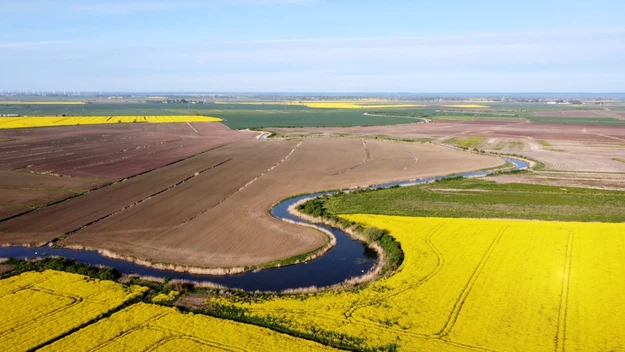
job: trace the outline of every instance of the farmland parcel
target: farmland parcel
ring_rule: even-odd
[[[268,329],[200,315],[182,314],[175,309],[137,302],[107,318],[106,314],[133,300],[139,299],[149,288],[140,286],[123,286],[112,281],[102,281],[75,274],[48,270],[43,272],[28,272],[0,281],[0,312],[3,318],[0,327],[0,342],[4,351],[26,351],[34,349],[42,351],[83,351],[96,349],[100,351],[143,350],[174,351],[186,350],[194,351],[233,350],[251,349],[255,351],[274,351],[287,350],[310,351],[334,351],[335,349],[313,342],[274,332]]]
[[[38,116],[36,117],[26,117],[4,118],[0,120],[0,129],[27,128],[57,126],[86,125],[125,123],[154,123],[211,122],[223,121],[218,118],[202,116],[107,116],[88,117],[84,116]]]
[[[423,144],[339,138],[325,139],[318,138],[301,141],[244,141],[230,144],[179,162],[41,210],[0,223],[0,234],[4,243],[41,245],[57,238],[63,239],[56,244],[105,250],[110,254],[156,262],[202,267],[233,267],[261,264],[294,256],[316,250],[328,241],[327,235],[315,230],[285,223],[271,217],[267,212],[277,202],[294,195],[322,190],[365,185],[466,171],[503,165],[503,159],[459,152]]]
[[[621,331],[622,312],[609,308],[623,304],[622,291],[625,287],[625,281],[614,276],[624,264],[622,252],[625,224],[612,224],[432,218],[418,218],[378,215],[345,215],[348,220],[388,230],[400,243],[405,254],[404,262],[394,275],[384,278],[356,291],[326,292],[305,296],[277,297],[258,302],[232,302],[223,298],[215,298],[214,303],[231,304],[244,309],[251,316],[278,319],[284,327],[302,332],[324,331],[347,335],[362,339],[361,348],[395,345],[406,351],[427,350],[445,351],[482,350],[565,350],[569,351],[618,350],[625,344]]]
[[[142,303],[138,303],[48,346],[40,351],[78,351],[93,350],[114,352],[123,350],[148,351],[253,351],[264,352],[287,351],[338,351],[337,349],[251,325],[200,315],[182,314],[175,309]]]
[[[131,300],[141,296],[148,288],[138,286],[124,287],[111,281],[91,280],[81,275],[52,271],[39,272],[28,272],[21,275],[0,281],[0,314],[3,318],[0,324],[0,343],[5,351],[20,351],[33,349],[96,319],[114,309]]]

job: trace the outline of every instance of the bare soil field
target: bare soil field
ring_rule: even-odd
[[[231,267],[260,264],[315,250],[327,241],[327,236],[315,230],[286,223],[273,218],[267,213],[272,206],[283,199],[297,194],[467,171],[502,165],[502,159],[449,150],[431,145],[350,138],[313,138],[304,140],[264,141],[243,141],[230,144],[67,201],[45,209],[0,223],[0,237],[5,243],[26,243],[39,244],[68,235],[59,244],[105,250],[117,255],[159,262],[204,267]]]
[[[14,206],[0,205],[0,220],[3,219],[22,213],[30,210],[30,208],[19,206]]]
[[[0,168],[7,170],[16,170],[47,174],[66,175],[76,177],[112,180],[116,180],[160,167],[229,142],[254,138],[254,133],[230,130],[220,123],[175,123],[171,124],[145,124],[74,126],[8,130],[0,130],[0,140],[6,140],[0,144]]]
[[[571,141],[549,141],[550,146],[546,147],[542,146],[534,147],[529,150],[517,153],[544,162],[546,170],[557,170],[562,171],[585,172],[620,173],[625,173],[625,163],[619,162],[617,159],[625,157],[625,142],[621,144],[611,143],[594,143]]]
[[[76,178],[62,177],[55,176],[8,171],[0,171],[0,220],[26,211],[68,198],[80,193],[85,192],[103,184],[103,181],[88,180]]]
[[[427,124],[412,124],[392,126],[341,128],[310,128],[278,129],[278,133],[286,135],[335,135],[350,134],[354,136],[371,136],[399,138],[426,139],[441,143],[451,138],[460,139],[474,137],[481,137],[485,139],[477,148],[491,152],[519,154],[543,162],[547,170],[555,170],[577,172],[610,172],[625,173],[625,164],[616,160],[625,158],[625,126],[612,126],[557,124],[535,124],[523,122],[483,121],[457,121],[441,122],[435,121]]]
[[[0,170],[0,188],[40,189],[47,190],[79,190],[77,191],[89,190],[97,186],[102,184],[102,181],[77,178],[67,177],[61,177],[50,175],[45,175],[21,172],[3,171]]]
[[[41,190],[19,189],[0,189],[0,194],[2,197],[2,205],[15,206],[20,206],[34,207],[48,204],[68,197],[76,193],[69,191],[49,191]]]
[[[524,183],[550,185],[556,186],[579,187],[618,190],[625,190],[625,175],[621,174],[599,173],[569,172],[560,172],[541,171],[528,174],[512,174],[489,177],[490,179],[500,183]]]
[[[625,142],[620,145],[616,139],[613,143],[553,140],[536,140],[530,137],[524,138],[489,138],[479,145],[479,149],[494,152],[512,153],[525,156],[543,162],[545,170],[552,170],[578,172],[625,173],[625,163],[618,161],[625,158]]]
[[[48,242],[59,236],[79,230],[84,226],[124,210],[144,201],[149,200],[158,193],[178,186],[187,179],[231,162],[232,156],[227,149],[218,148],[213,150],[145,174],[121,181],[67,201],[41,210],[25,216],[0,223],[0,233],[3,240],[16,243],[25,243],[36,245]]]

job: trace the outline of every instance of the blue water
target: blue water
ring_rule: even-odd
[[[342,282],[352,277],[361,275],[373,267],[377,255],[362,243],[352,239],[343,231],[323,225],[315,225],[332,232],[336,238],[336,245],[319,258],[301,264],[265,269],[260,271],[222,276],[195,274],[150,268],[127,261],[107,258],[95,251],[45,247],[32,247],[12,246],[0,248],[0,257],[23,259],[58,256],[93,265],[101,265],[115,268],[123,274],[136,274],[144,276],[165,277],[172,279],[183,279],[200,282],[211,282],[233,288],[238,288],[249,291],[278,291],[286,289],[312,286],[325,287]],[[336,192],[321,192],[292,198],[279,203],[271,209],[271,214],[278,219],[287,219],[304,224],[310,224],[310,222],[297,218],[288,212],[288,207],[302,199],[332,194]],[[397,186],[410,186],[458,176],[471,177],[484,176],[494,172],[483,171],[477,172],[390,183],[370,186],[371,189]],[[527,169],[530,165],[525,161],[509,158],[504,158],[515,165],[512,169]]]

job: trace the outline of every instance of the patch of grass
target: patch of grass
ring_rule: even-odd
[[[625,222],[625,192],[579,188],[520,184],[498,184],[493,181],[473,179],[456,179],[437,182],[420,186],[406,187],[368,192],[347,194],[340,197],[332,197],[323,203],[327,212],[334,214],[356,214],[360,213],[430,217],[480,218],[530,219],[543,220],[619,222]]]
[[[505,146],[506,145],[505,142],[498,142],[492,149],[497,151],[502,150]]]
[[[538,143],[544,147],[550,147],[553,145],[547,141],[543,140],[539,140]]]
[[[625,159],[621,158],[613,158],[613,160],[618,162],[625,163]]]
[[[523,142],[515,141],[512,141],[508,142],[508,149],[513,150],[523,150],[525,146]]]

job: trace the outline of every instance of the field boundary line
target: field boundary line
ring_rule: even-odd
[[[146,152],[135,155],[127,156],[122,156],[118,158],[105,160],[100,162],[89,164],[77,166],[69,169],[63,170],[61,171],[72,170],[78,170],[94,166],[104,165],[108,165],[113,164],[119,161],[130,160],[130,159],[147,155],[163,153],[169,151],[179,148],[183,148],[183,145],[175,145],[170,148],[161,150],[153,151],[146,150]],[[173,141],[174,142],[180,141],[181,143],[190,139],[181,139]],[[126,151],[122,152],[123,153]],[[119,153],[114,153],[117,154]],[[106,154],[109,155],[111,154]]]
[[[565,350],[566,336],[566,325],[568,305],[568,299],[570,288],[572,260],[573,254],[573,244],[575,236],[574,231],[569,231],[566,250],[566,259],[564,269],[563,280],[561,290],[560,302],[558,314],[558,322],[556,336],[556,343],[555,350],[556,352]]]
[[[231,158],[204,169],[191,175],[181,180],[174,184],[160,190],[148,196],[123,207],[113,212],[103,216],[86,224],[79,228],[73,230],[66,233],[65,236],[69,236],[81,231],[89,227],[106,219],[149,200],[168,191],[181,185],[199,175],[225,164],[234,158]]]
[[[341,171],[332,174],[332,176],[336,176],[350,171],[371,161],[370,152],[367,146],[364,138],[361,138],[361,142],[362,142],[365,153],[365,160],[353,166],[347,168]]]
[[[408,153],[412,156],[413,160],[406,166],[402,169],[402,172],[405,171],[409,168],[416,164],[418,162],[418,158],[412,152],[408,151]]]
[[[126,135],[122,137],[107,139],[95,139],[101,137],[107,137],[111,135],[101,135],[98,137],[87,137],[81,141],[80,139],[76,139],[72,140],[72,137],[66,138],[72,142],[66,146],[58,146],[61,142],[61,140],[53,141],[47,146],[43,147],[39,146],[32,147],[26,151],[31,153],[23,156],[30,156],[53,153],[64,150],[66,148],[74,146],[81,146],[91,144],[109,142],[114,142],[122,140],[127,140],[140,138],[138,135]],[[20,151],[13,148],[28,146],[28,143],[7,147],[8,151],[2,151],[0,154],[12,154],[17,153]],[[42,152],[37,152],[35,151],[46,150]]]
[[[152,317],[146,321],[142,322],[137,325],[128,328],[128,329],[92,348],[88,351],[97,351],[107,347],[116,341],[134,332],[142,330],[146,330],[163,331],[162,329],[154,328],[148,325],[150,322],[155,321],[164,317],[171,314],[170,312],[162,312]],[[106,319],[110,319],[109,318],[104,318],[94,323],[95,324],[101,321],[106,322]],[[159,340],[157,343],[161,341]]]
[[[188,223],[196,219],[229,199],[245,189],[263,176],[271,171],[289,159],[289,158],[295,151],[303,142],[299,142],[288,154],[275,164],[263,172],[258,176],[251,180],[241,187],[236,191],[222,199],[210,207],[193,216],[179,225],[180,226],[186,225]]]
[[[228,145],[235,142],[230,142],[198,153],[169,163],[155,168],[153,169],[147,170],[131,176],[109,182],[94,188],[88,191],[83,193],[79,193],[57,201],[38,207],[32,209],[21,213],[10,216],[3,219],[0,219],[0,223],[10,220],[17,217],[25,215],[37,210],[42,209],[56,205],[80,196],[86,194],[97,191],[106,187],[111,186],[117,183],[126,181],[149,173],[154,172],[169,166],[180,163],[203,154],[219,149]],[[75,178],[69,176],[59,176],[62,177],[66,177]],[[84,179],[83,177],[78,179]]]
[[[200,133],[188,122],[185,123],[198,135],[200,135]]]

